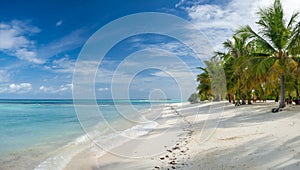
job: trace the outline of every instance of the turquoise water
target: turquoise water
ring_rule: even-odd
[[[70,159],[75,154],[79,152],[83,145],[83,141],[87,140],[85,131],[82,128],[77,117],[72,100],[0,100],[0,169],[46,169],[52,166],[63,167],[62,161],[58,161],[54,162],[52,158],[56,155],[63,155],[64,160]],[[97,100],[98,106],[101,111],[103,120],[98,118],[98,114],[90,114],[95,111],[91,109],[91,101],[85,100],[75,102],[80,107],[84,107],[85,113],[81,113],[80,117],[84,122],[85,130],[92,131],[99,136],[94,136],[97,141],[103,144],[106,142],[103,134],[107,135],[112,132],[107,129],[107,125],[102,121],[104,120],[119,131],[137,130],[137,128],[131,128],[137,124],[127,123],[125,118],[138,117],[142,114],[147,115],[147,110],[151,107],[160,106],[165,103],[171,103],[179,101],[170,101],[126,100],[119,100],[115,101],[109,100]],[[127,113],[127,106],[133,107],[137,110],[134,114],[129,108]],[[111,137],[106,140],[116,140]],[[117,110],[121,108],[122,114]],[[68,147],[72,143],[72,148]],[[73,146],[78,144],[78,148]],[[117,109],[116,106],[122,106]]]

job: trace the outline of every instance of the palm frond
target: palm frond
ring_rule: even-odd
[[[251,39],[249,43],[251,42],[264,49],[266,49],[271,52],[275,52],[276,50],[276,48],[268,42],[269,41],[265,39],[254,31],[253,30],[249,25],[239,28],[236,32],[236,35],[239,35],[249,37],[247,38]]]
[[[291,17],[289,21],[287,26],[289,29],[293,29],[293,25],[296,21],[297,17],[298,19],[299,13],[300,12],[294,12]]]

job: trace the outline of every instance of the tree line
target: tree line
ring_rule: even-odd
[[[199,67],[203,72],[196,77],[199,84],[197,88],[199,92],[198,96],[200,100],[220,100],[226,98],[231,102],[235,103],[241,101],[241,104],[250,104],[254,100],[260,100],[273,99],[279,102],[279,108],[285,107],[287,102],[294,100],[297,104],[299,100],[300,83],[299,81],[300,75],[300,22],[297,20],[299,16],[299,12],[294,12],[292,16],[287,20],[285,17],[281,2],[280,0],[275,0],[272,6],[265,8],[260,8],[257,13],[259,19],[256,23],[258,29],[256,31],[248,25],[243,26],[237,29],[231,39],[226,40],[223,44],[225,50],[221,51],[216,51],[214,56],[209,61],[205,61],[206,68]],[[220,83],[226,83],[227,94],[222,94],[218,93],[218,88],[213,85]],[[221,80],[217,83],[211,81],[218,81],[218,78],[212,77],[219,75],[215,73],[220,71],[220,66],[224,71],[226,80]]]

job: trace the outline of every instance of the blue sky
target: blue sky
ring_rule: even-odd
[[[192,22],[207,38],[215,50],[221,49],[221,43],[232,35],[233,30],[240,25],[247,24],[254,25],[256,7],[270,4],[271,0],[244,2],[237,0],[199,0],[195,1],[181,0],[116,0],[102,1],[90,0],[64,1],[52,0],[46,1],[30,0],[26,1],[16,0],[2,0],[0,6],[0,98],[72,98],[72,79],[75,63],[81,49],[90,36],[103,26],[121,17],[131,14],[143,12],[159,12],[172,14]],[[181,43],[169,37],[148,34],[130,37],[119,43],[106,55],[99,68],[96,79],[95,89],[97,98],[111,98],[111,78],[119,63],[123,61],[129,55],[139,50],[146,49],[162,49],[175,55],[188,65],[195,77],[199,72],[194,68],[202,64],[201,60],[197,59],[192,51]],[[179,94],[175,79],[160,70],[147,69],[135,75],[129,88],[122,90],[128,90],[131,98],[185,98],[189,96],[190,90]],[[300,2],[295,0],[286,2],[285,7],[291,9]],[[197,83],[193,82],[194,86],[184,88],[194,90]],[[181,70],[174,65],[174,72]],[[181,76],[185,76],[183,71]],[[120,89],[119,93],[124,92]]]

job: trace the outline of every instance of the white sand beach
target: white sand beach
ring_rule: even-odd
[[[225,102],[218,102],[199,104],[172,104],[166,107],[159,118],[154,120],[160,124],[154,128],[149,134],[142,136],[142,139],[136,140],[132,140],[118,147],[113,149],[108,153],[100,157],[96,156],[95,151],[85,150],[73,158],[69,163],[65,169],[105,169],[109,170],[116,169],[128,170],[137,169],[300,169],[300,119],[299,106],[289,105],[282,111],[277,113],[272,113],[271,109],[278,106],[276,102],[258,103],[236,107],[224,101]]]

